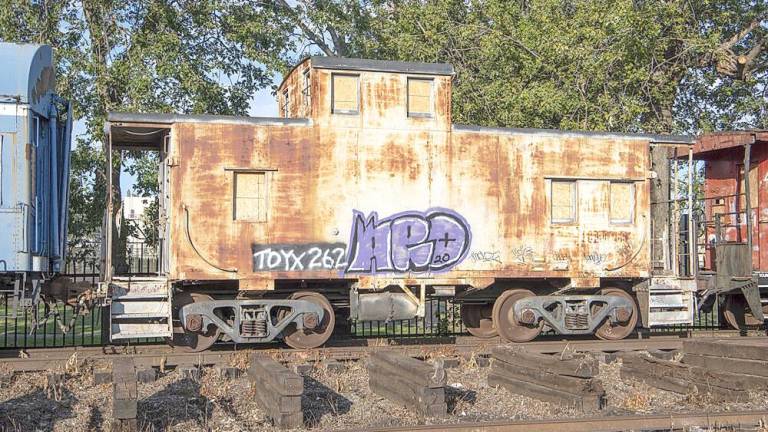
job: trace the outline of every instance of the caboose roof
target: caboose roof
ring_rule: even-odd
[[[346,71],[385,72],[393,73],[416,74],[439,76],[452,76],[456,74],[452,65],[447,63],[431,63],[417,62],[395,61],[323,56],[309,56],[296,63],[287,73],[283,75],[283,79],[278,88],[282,88],[289,76],[291,76],[297,68],[308,61],[311,69],[324,69]]]
[[[695,159],[704,160],[714,157],[718,157],[721,151],[742,147],[748,143],[768,143],[768,130],[746,130],[744,131],[733,131],[717,132],[705,134],[698,137],[693,148],[693,152]]]
[[[159,145],[160,139],[171,125],[175,123],[205,123],[257,125],[307,126],[312,125],[312,120],[304,118],[247,117],[243,116],[142,113],[108,112],[105,134],[112,134],[113,146],[126,148],[135,147],[150,147]],[[451,129],[455,132],[470,132],[500,134],[564,136],[642,139],[654,142],[685,144],[690,144],[694,142],[694,137],[679,135],[667,135],[632,133],[623,133],[599,131],[586,131],[547,129],[486,127],[472,125],[454,124]]]
[[[278,125],[308,125],[312,123],[309,119],[297,118],[280,118],[213,115],[195,115],[156,113],[141,113],[109,112],[105,126],[105,134],[111,135],[113,148],[136,149],[159,148],[164,137],[174,123],[200,123]]]
[[[384,72],[415,74],[440,75],[445,75],[450,76],[455,74],[452,64],[444,63],[431,63],[415,62],[393,61],[338,57],[312,56],[310,59],[312,68],[365,71]]]
[[[452,130],[455,132],[472,132],[502,134],[529,135],[566,136],[599,138],[618,139],[637,139],[646,140],[651,142],[671,144],[689,145],[694,142],[694,138],[686,135],[671,135],[617,132],[597,131],[571,130],[531,128],[519,128],[489,127],[472,125],[454,124]]]

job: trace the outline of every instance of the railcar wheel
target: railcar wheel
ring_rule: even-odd
[[[628,299],[632,305],[631,315],[626,320],[615,323],[611,323],[610,318],[607,318],[604,323],[597,328],[595,334],[599,339],[608,340],[620,340],[625,338],[633,332],[637,324],[638,316],[638,309],[633,297],[625,291],[617,288],[607,288],[600,291],[600,295],[611,296],[619,296]],[[593,306],[593,314],[599,310],[599,306]]]
[[[493,311],[493,304],[462,304],[460,309],[461,319],[469,333],[476,337],[486,339],[496,337],[498,333],[494,325],[492,317]]]
[[[318,347],[322,345],[330,338],[335,326],[335,316],[333,308],[329,301],[321,294],[315,292],[301,291],[293,294],[290,298],[296,300],[304,300],[312,302],[322,307],[325,312],[323,319],[319,322],[309,322],[305,321],[305,328],[299,331],[294,323],[290,324],[284,331],[284,340],[288,346],[297,349],[306,349]]]
[[[218,340],[220,333],[219,329],[216,325],[211,325],[203,332],[195,332],[184,329],[179,321],[174,321],[173,326],[173,338],[166,338],[167,342],[172,346],[186,352],[200,352],[208,349]],[[177,318],[182,307],[188,304],[214,300],[209,295],[198,293],[183,292],[174,296],[173,301],[173,316]]]
[[[538,323],[530,324],[526,324],[520,321],[514,314],[514,304],[521,299],[535,296],[534,292],[527,290],[518,289],[506,291],[499,296],[494,303],[492,313],[492,321],[499,335],[503,339],[508,342],[516,342],[518,343],[531,341],[540,334],[544,325],[544,321],[539,319]]]
[[[762,324],[752,313],[746,301],[742,295],[728,295],[724,303],[724,308],[723,315],[727,323],[731,328],[739,330],[751,327],[756,327]],[[763,314],[768,316],[768,305],[763,305]]]

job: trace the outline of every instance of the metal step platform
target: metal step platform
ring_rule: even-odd
[[[171,305],[172,297],[170,286],[166,278],[160,277],[114,277],[109,287],[109,294],[111,299],[110,316],[110,337],[111,341],[138,338],[171,337],[172,331]]]
[[[696,288],[696,281],[693,279],[668,277],[653,278],[649,288],[648,314],[649,320],[649,326],[658,326],[678,324],[693,324],[696,307],[694,295]]]

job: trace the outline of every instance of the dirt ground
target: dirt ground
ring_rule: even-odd
[[[486,381],[489,368],[478,366],[471,359],[448,371],[448,384],[446,391],[449,413],[445,418],[421,418],[400,406],[370,392],[367,383],[367,373],[363,361],[346,362],[341,372],[315,367],[305,377],[305,391],[302,401],[305,417],[305,427],[310,430],[358,430],[365,427],[484,421],[515,419],[573,418],[588,415],[563,406],[547,403],[487,386]],[[139,384],[139,423],[141,431],[268,431],[275,430],[254,401],[247,377],[227,381],[218,376],[213,368],[203,368],[200,380],[189,379],[174,370],[159,374],[159,380],[150,384]],[[46,373],[17,374],[0,387],[0,431],[73,431],[110,430],[107,426],[111,421],[111,384],[93,385],[92,366],[87,365],[77,370],[70,369],[60,394],[46,391]],[[685,396],[658,390],[637,382],[622,381],[619,377],[619,363],[603,364],[599,375],[606,390],[608,406],[601,414],[615,415],[641,413],[695,411],[724,411],[768,409],[768,394],[755,394],[749,400],[739,404],[716,403],[698,395]]]

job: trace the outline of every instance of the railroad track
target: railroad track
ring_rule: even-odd
[[[469,336],[460,336],[447,338],[406,338],[390,340],[379,338],[338,340],[332,341],[325,347],[305,350],[286,348],[279,345],[239,347],[231,345],[218,346],[208,351],[197,353],[184,352],[165,345],[146,345],[89,347],[45,348],[0,351],[0,367],[10,371],[29,372],[61,369],[67,362],[110,361],[118,356],[131,356],[139,367],[207,366],[232,364],[236,357],[247,356],[254,353],[275,357],[287,362],[320,360],[324,359],[347,360],[357,360],[374,350],[383,349],[394,350],[413,357],[444,356],[487,356],[492,347],[501,343],[498,339],[481,339]],[[664,334],[614,341],[586,339],[564,341],[555,339],[541,340],[518,344],[533,352],[544,353],[558,353],[567,349],[584,352],[603,352],[608,353],[626,351],[655,350],[673,350],[681,348],[684,337]],[[724,331],[720,332],[707,331],[699,334],[686,334],[685,337],[731,337],[738,336],[737,332]]]
[[[702,413],[673,413],[646,415],[620,416],[606,416],[571,419],[469,423],[425,425],[403,427],[381,428],[369,428],[364,431],[398,432],[402,431],[421,432],[447,431],[460,432],[528,432],[532,431],[543,432],[557,432],[564,431],[575,432],[640,430],[649,431],[670,431],[693,427],[718,428],[749,428],[750,430],[768,424],[768,411],[760,411],[727,412],[715,413],[710,412]]]
[[[14,351],[0,351],[0,371],[49,371],[49,382],[58,375],[62,381],[71,370],[68,366],[93,361],[94,370],[104,370],[107,363],[112,363],[112,380],[129,377],[126,387],[135,389],[140,370],[145,373],[150,367],[170,368],[188,366],[235,366],[241,370],[246,362],[252,365],[265,361],[258,356],[270,357],[287,362],[309,362],[329,359],[358,360],[380,350],[393,351],[401,355],[380,352],[372,357],[389,359],[400,366],[393,369],[379,361],[366,364],[371,394],[381,395],[379,386],[392,381],[401,382],[404,378],[419,383],[424,371],[430,378],[438,368],[443,370],[443,362],[414,360],[406,357],[446,358],[460,356],[486,356],[501,341],[478,339],[470,336],[445,339],[400,339],[396,345],[387,344],[385,339],[335,340],[329,347],[307,350],[288,349],[278,345],[245,349],[232,346],[220,346],[211,351],[200,353],[185,353],[161,345],[92,347],[59,349],[37,349],[24,351],[25,358],[13,357]],[[550,420],[502,421],[475,423],[455,423],[385,428],[370,428],[365,431],[491,431],[495,432],[524,431],[561,431],[677,430],[687,427],[698,426],[710,428],[728,427],[747,428],[763,427],[768,419],[768,411],[670,413],[649,415],[603,415],[591,417]],[[660,335],[616,341],[605,341],[586,339],[565,341],[553,339],[517,344],[532,353],[558,353],[566,350],[609,353],[642,350],[680,350],[685,339],[735,339],[740,344],[760,343],[765,346],[765,336],[733,338],[734,332],[709,332],[705,334],[688,334],[684,336]],[[248,381],[265,380],[274,373],[279,384],[289,374],[294,374],[297,381],[302,382],[297,365],[282,365],[270,360],[275,365],[259,373],[248,370]],[[123,388],[121,384],[113,386],[113,414],[126,403],[138,404],[138,392],[114,393]],[[278,394],[274,400],[282,403],[293,399],[300,400],[306,389],[302,383],[291,395]],[[266,416],[281,416],[285,407],[274,412],[262,394],[260,409],[265,410]],[[499,350],[496,349],[487,384],[493,386],[490,375],[498,372]],[[412,393],[406,391],[385,397],[397,405],[403,405],[391,397],[406,398]],[[125,374],[114,368],[123,363],[129,364],[132,372]],[[184,377],[188,372],[199,373],[197,368],[186,368],[178,375]],[[552,356],[558,362],[576,361],[560,356]],[[137,419],[135,409],[127,419]],[[456,417],[442,421],[461,421]],[[541,361],[534,361],[535,367],[541,366]],[[446,383],[437,384],[444,391]]]

